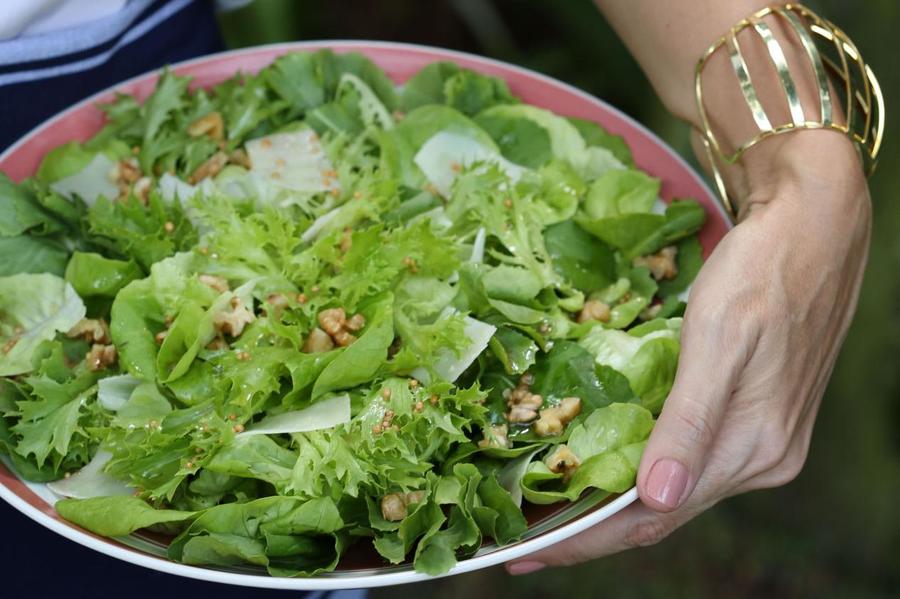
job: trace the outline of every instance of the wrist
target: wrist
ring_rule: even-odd
[[[737,163],[723,169],[722,173],[734,199],[739,216],[743,219],[751,210],[775,201],[787,202],[816,203],[799,207],[805,210],[845,209],[848,202],[858,202],[866,187],[864,171],[855,145],[848,137],[838,132],[825,130],[800,130],[789,134],[768,139],[746,152]]]

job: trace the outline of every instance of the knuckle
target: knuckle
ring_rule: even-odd
[[[792,482],[798,477],[802,470],[806,460],[806,456],[807,452],[805,448],[800,448],[788,452],[782,461],[773,471],[773,486],[781,486],[786,485]]]
[[[639,548],[654,545],[662,541],[672,532],[673,528],[667,521],[659,518],[654,518],[641,521],[632,526],[625,536],[624,541],[625,545],[629,548]]]
[[[795,480],[801,472],[805,463],[808,452],[808,443],[798,442],[791,443],[783,432],[771,435],[769,439],[758,447],[756,460],[759,483],[758,488],[770,488],[784,486]]]
[[[710,417],[706,408],[703,408],[701,403],[695,400],[688,400],[687,402],[692,408],[688,410],[679,410],[674,413],[675,423],[678,428],[683,440],[692,446],[709,446],[713,442],[715,435],[715,431]]]
[[[762,473],[774,470],[780,466],[787,456],[789,447],[789,440],[785,431],[778,426],[769,425],[762,432],[757,442],[756,455],[757,472]]]

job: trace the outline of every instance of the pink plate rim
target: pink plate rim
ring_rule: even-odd
[[[730,228],[729,221],[709,187],[687,162],[644,126],[616,108],[568,84],[525,68],[467,53],[413,44],[357,40],[325,40],[275,44],[227,51],[173,64],[172,71],[195,76],[194,86],[218,81],[237,70],[255,70],[288,51],[309,51],[328,48],[338,52],[359,51],[389,72],[393,80],[401,82],[427,63],[447,59],[467,68],[505,78],[513,91],[527,102],[544,106],[562,114],[595,120],[614,133],[624,136],[631,147],[638,166],[663,180],[661,195],[667,202],[676,197],[694,197],[706,208],[710,218],[700,237],[706,256]],[[96,536],[59,518],[50,504],[41,499],[0,462],[0,497],[25,515],[66,538],[110,556],[156,570],[202,580],[253,587],[301,590],[328,590],[385,586],[429,580],[434,577],[410,571],[369,571],[332,578],[281,578],[208,569],[173,562],[132,549],[116,541]],[[74,139],[83,140],[98,129],[102,118],[94,104],[111,99],[118,89],[145,96],[155,83],[159,71],[152,71],[132,78],[92,95],[35,127],[0,155],[0,169],[16,180],[32,175],[43,154],[56,145]],[[636,500],[638,491],[633,488],[607,503],[537,537],[482,555],[462,560],[444,576],[465,573],[519,558],[571,537],[610,517]],[[390,60],[401,65],[393,69],[384,66]]]

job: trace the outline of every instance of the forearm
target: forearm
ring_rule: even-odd
[[[711,44],[737,22],[769,4],[764,0],[595,0],[598,6],[639,63],[668,109],[676,116],[694,124],[700,123],[694,97],[694,73],[698,60]]]
[[[641,65],[663,102],[674,115],[700,130],[701,118],[696,99],[695,84],[696,65],[708,48],[734,25],[772,2],[764,0],[685,0],[681,1],[639,0],[597,0],[598,5]],[[739,206],[745,210],[751,201],[772,195],[767,188],[783,174],[788,178],[796,176],[795,169],[812,166],[811,161],[823,155],[822,146],[830,147],[823,157],[834,168],[844,165],[848,169],[858,169],[849,140],[826,132],[806,132],[766,141],[747,153],[734,168],[725,168],[726,179]],[[704,104],[713,131],[728,153],[759,132],[740,87],[727,52],[723,47],[707,63],[703,77]],[[791,115],[781,83],[763,42],[755,32],[747,30],[737,37],[757,93],[772,124],[777,126],[791,121]],[[811,120],[820,119],[818,88],[800,40],[781,19],[770,18],[765,21],[785,55],[804,114]]]

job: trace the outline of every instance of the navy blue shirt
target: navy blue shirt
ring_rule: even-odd
[[[87,39],[76,31],[61,31],[58,37],[76,38],[77,50],[55,55],[46,43],[38,43],[40,58],[28,59],[28,38],[0,42],[0,152],[41,122],[82,99],[119,82],[165,65],[222,50],[223,45],[216,20],[212,0],[131,0],[122,13],[100,23],[85,25],[84,32],[102,30],[104,34],[91,33]],[[68,599],[117,597],[165,599],[171,597],[213,597],[217,599],[286,597],[282,592],[230,586],[188,579],[129,564],[86,548],[49,531],[0,500],[0,524],[4,539],[0,546],[0,566],[5,575],[2,596],[7,597],[64,597]],[[293,593],[291,597],[307,599],[362,599],[366,594],[357,590],[327,593]],[[22,54],[23,60],[13,63],[9,57]],[[54,42],[47,33],[40,42]],[[103,37],[93,44],[90,36]]]

